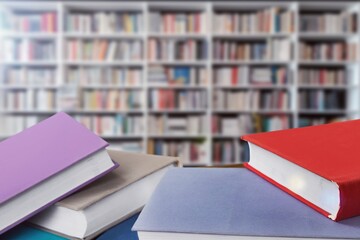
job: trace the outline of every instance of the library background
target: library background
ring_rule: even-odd
[[[44,2],[0,2],[0,110],[1,114],[0,137],[4,139],[59,111],[67,112],[110,143],[111,147],[124,150],[164,155],[182,156],[186,165],[217,165],[243,162],[248,152],[240,139],[243,134],[306,126],[360,117],[360,72],[359,47],[360,39],[359,24],[360,2],[259,2],[255,1],[225,2],[145,2],[65,2],[58,1]]]

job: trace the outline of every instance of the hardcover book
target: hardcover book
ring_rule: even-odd
[[[110,156],[120,167],[76,193],[58,203],[31,219],[30,222],[46,230],[57,233],[61,235],[75,239],[92,239],[107,229],[123,221],[141,210],[162,177],[168,169],[179,165],[178,159],[174,157],[167,157],[124,152],[113,150],[107,150]]]
[[[165,175],[141,213],[133,228],[138,234],[140,240],[213,240],[284,239],[288,240],[313,239],[360,239],[360,217],[351,218],[338,223],[325,218],[316,212],[250,171],[243,169],[220,168],[216,169],[196,168],[170,169]]]
[[[35,214],[112,170],[117,166],[110,158],[105,149],[108,144],[65,113],[57,113],[51,117],[1,142],[0,147],[1,158],[0,163],[1,168],[0,181],[0,234],[20,223]]]
[[[360,120],[347,121],[316,126],[264,133],[252,134],[244,136],[243,140],[248,141],[250,150],[250,160],[246,165],[246,167],[319,212],[333,220],[337,221],[360,215],[360,164],[359,160],[360,154]]]

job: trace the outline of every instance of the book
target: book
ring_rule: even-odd
[[[0,236],[0,240],[27,240],[31,239],[42,240],[66,240],[66,239],[60,236],[29,226],[25,224],[20,224],[20,225],[3,234]]]
[[[122,12],[109,11],[104,11],[84,12],[71,10],[65,17],[65,21],[66,31],[72,33],[113,33],[139,33],[143,31],[143,16],[141,12],[134,11]]]
[[[357,14],[353,12],[348,11],[334,12],[331,11],[327,12],[316,13],[306,12],[300,12],[299,26],[301,32],[311,32],[332,33],[353,33],[357,31]]]
[[[185,240],[189,239],[193,240],[202,239],[210,240],[269,239],[360,239],[360,218],[358,217],[338,223],[324,218],[322,216],[269,183],[246,169],[231,169],[225,168],[213,169],[185,168],[183,169],[174,169],[167,172],[161,181],[147,204],[141,213],[133,228],[138,234],[140,240],[171,240],[180,239]]]
[[[174,157],[166,157],[123,152],[112,150],[108,150],[111,159],[120,165],[121,167],[115,170],[72,195],[37,215],[28,221],[37,226],[67,236],[78,239],[93,239],[102,232],[140,211],[147,201],[163,175],[171,168],[180,164],[179,159]]]
[[[190,33],[204,33],[206,29],[206,12],[182,12],[176,13],[178,12],[154,11],[149,12],[149,29],[151,33],[175,33],[179,34]]]
[[[151,154],[169,156],[177,156],[183,159],[183,165],[189,164],[202,165],[206,164],[207,157],[208,154],[206,150],[206,144],[200,136],[198,140],[194,141],[186,140],[174,140],[170,139],[165,141],[156,139],[149,139],[147,149],[148,147],[148,153]]]
[[[343,89],[325,90],[324,89],[314,90],[303,89],[299,91],[298,98],[298,105],[300,110],[321,110],[319,111],[328,110],[337,110],[346,109],[346,96],[345,91],[347,91]]]
[[[339,41],[331,42],[318,42],[300,41],[299,46],[299,52],[300,60],[306,60],[341,61],[353,61],[357,60],[357,51],[358,45],[355,43],[348,43]]]
[[[148,70],[148,81],[150,86],[173,86],[171,85],[180,86],[205,86],[207,83],[207,72],[205,68],[201,67],[193,67],[187,66],[177,67],[173,67],[157,65],[151,65]]]
[[[294,16],[294,12],[286,9],[281,9],[278,7],[272,7],[262,10],[258,10],[246,12],[234,12],[234,9],[230,11],[227,9],[215,9],[215,13],[213,17],[213,29],[215,33],[224,33],[228,34],[241,33],[245,34],[248,33],[280,33],[293,32],[295,27]]]
[[[148,60],[151,61],[163,60],[164,61],[187,60],[195,61],[198,60],[205,60],[208,54],[207,51],[207,44],[204,40],[190,39],[164,39],[150,38],[148,41]]]
[[[66,76],[66,82],[70,84],[84,86],[82,87],[90,86],[94,86],[98,87],[103,86],[141,86],[143,74],[143,70],[140,68],[129,68],[107,67],[76,67],[67,69]]]
[[[112,161],[105,150],[105,147],[109,144],[88,130],[65,113],[57,113],[49,118],[5,140],[0,143],[0,148],[3,158],[0,160],[3,172],[0,175],[0,183],[1,187],[0,200],[1,205],[0,210],[1,216],[3,216],[0,220],[0,234],[13,227],[82,187],[86,185],[117,167]]]
[[[243,140],[248,142],[250,150],[250,161],[245,166],[260,175],[280,188],[332,220],[338,221],[355,216],[360,215],[360,207],[358,204],[358,196],[357,191],[360,181],[358,173],[360,168],[357,159],[359,152],[357,145],[357,130],[360,129],[360,120],[355,120],[329,124],[265,133],[251,134],[243,137]]]
[[[104,233],[100,235],[97,239],[98,240],[118,239],[134,240],[138,240],[138,237],[136,232],[130,230],[136,221],[139,215],[140,214],[136,214],[128,219],[116,225],[108,230]]]

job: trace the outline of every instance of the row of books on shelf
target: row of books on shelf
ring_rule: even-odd
[[[98,135],[106,137],[107,136],[111,137],[114,136],[122,136],[126,135],[135,136],[133,135],[140,136],[143,132],[144,128],[143,127],[143,121],[144,121],[142,116],[132,115],[127,115],[118,114],[114,115],[97,115],[93,116],[81,115],[75,116],[75,119],[81,123],[93,132]]]
[[[245,111],[269,110],[284,111],[289,110],[290,104],[290,99],[288,91],[278,90],[265,90],[243,91],[241,90],[231,91],[215,90],[213,97],[213,105],[214,109],[222,110]]]
[[[54,41],[42,40],[33,40],[27,39],[15,40],[5,39],[2,44],[0,38],[0,49],[2,53],[0,53],[0,58],[4,61],[20,61],[43,60],[56,60],[56,49]]]
[[[274,38],[267,41],[249,42],[230,40],[214,40],[213,57],[216,60],[273,60],[286,61],[291,59],[291,44],[289,39],[285,38]]]
[[[31,68],[17,67],[15,68],[8,68],[4,70],[4,76],[1,82],[2,85],[13,86],[29,86],[33,85],[40,86],[44,86],[55,85],[57,77],[56,73],[56,69],[52,68]]]
[[[180,60],[205,60],[208,54],[207,51],[207,45],[205,41],[201,40],[187,39],[188,40],[178,39],[160,39],[152,38],[148,40],[148,58],[150,61],[163,60],[169,61]]]
[[[89,110],[141,110],[143,106],[144,98],[143,100],[144,95],[142,91],[136,90],[127,90],[129,91],[121,90],[86,90],[82,92],[82,105],[84,109]]]
[[[21,13],[17,14],[11,13],[7,11],[0,11],[0,29],[7,31],[16,32],[40,32],[53,33],[57,31],[57,15],[55,12],[29,13]]]
[[[205,86],[208,81],[208,77],[207,70],[203,67],[191,67],[187,66],[177,67],[172,67],[157,65],[151,65],[148,70],[148,74],[147,78],[150,85],[156,85],[165,86],[170,85],[183,86],[187,85],[188,86]]]
[[[287,129],[291,127],[290,117],[286,115],[272,116],[265,116],[257,114],[250,115],[248,114],[244,114],[236,116],[232,116],[212,115],[212,134],[218,134],[221,136],[236,136],[238,137],[242,135],[258,132],[271,131]]]
[[[152,115],[148,117],[149,133],[155,135],[195,135],[204,134],[206,131],[206,120],[205,116],[197,116],[199,115],[191,116],[172,116],[156,115]]]
[[[203,90],[179,90],[157,89],[152,89],[149,93],[149,107],[153,110],[195,110],[205,110],[207,106],[207,92]]]
[[[357,43],[335,42],[299,42],[299,51],[300,59],[305,60],[321,60],[325,61],[328,60],[337,61],[341,60],[352,61],[357,60]]]
[[[149,12],[149,19],[148,23],[149,25],[149,31],[155,33],[181,33],[179,34],[188,33],[204,33],[206,30],[206,12],[189,12],[185,13],[171,12]]]
[[[40,121],[45,119],[47,117],[33,116],[3,115],[2,115],[0,119],[0,138],[3,138],[11,136],[25,129],[34,125]]]
[[[66,32],[77,33],[138,33],[143,31],[143,15],[139,12],[109,12],[101,11],[97,12],[71,12],[67,14],[65,18],[66,28]]]
[[[314,110],[336,110],[345,109],[345,92],[342,90],[301,90],[298,95],[299,110],[300,109],[308,110],[306,109]]]
[[[179,156],[183,160],[183,164],[207,164],[207,157],[206,144],[200,140],[196,141],[175,141],[152,140],[148,140],[148,153],[151,154],[170,156]]]
[[[327,68],[318,68],[312,69],[302,68],[304,69],[299,69],[298,76],[298,84],[301,85],[311,85],[332,86],[345,86],[347,83],[346,75],[347,71],[345,69],[339,68],[333,68],[335,69]]]
[[[243,145],[238,142],[240,141],[226,140],[215,140],[213,144],[212,151],[212,155],[213,163],[216,164],[231,164],[238,163],[242,161],[243,157],[242,151]],[[237,157],[239,160],[237,163],[236,161]],[[238,158],[236,155],[239,154]]]
[[[279,67],[275,66],[271,67],[257,67],[241,66],[236,67],[218,67],[214,69],[214,85],[219,86],[235,86],[258,85],[283,85],[289,83],[288,69],[285,67]]]
[[[299,120],[299,127],[303,127],[317,125],[330,123],[344,121],[346,120],[346,117],[341,117],[342,116],[338,117],[310,117],[312,118],[304,117],[300,117]]]
[[[37,89],[35,90],[31,90],[23,91],[25,90],[8,91],[4,92],[2,98],[2,105],[1,109],[9,111],[15,111],[19,110],[20,111],[24,110],[28,111],[35,110],[43,111],[52,110],[56,109],[57,105],[57,96],[55,91],[43,89]]]
[[[217,33],[276,33],[293,32],[295,23],[294,22],[294,12],[288,10],[284,10],[277,7],[272,7],[272,8],[256,11],[248,13],[244,12],[215,12],[213,19],[213,31]]]
[[[141,86],[143,77],[143,70],[140,68],[136,68],[100,67],[75,67],[67,69],[66,75],[67,83],[70,84],[74,84],[84,86]]]
[[[68,40],[66,43],[66,47],[67,59],[71,61],[82,60],[102,61],[125,60],[141,60],[143,55],[142,42],[139,40],[85,40],[76,39],[72,40]]]
[[[299,24],[300,32],[313,32],[319,33],[317,32],[326,33],[355,33],[357,30],[357,13],[347,11],[343,11],[339,13],[308,13],[300,14]]]

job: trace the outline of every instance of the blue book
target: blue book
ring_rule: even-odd
[[[0,236],[0,240],[29,240],[33,239],[36,240],[66,240],[66,238],[61,237],[41,230],[25,225],[20,225]]]
[[[204,169],[188,168],[186,169],[176,169],[168,171],[159,184],[152,197],[141,213],[133,228],[138,233],[139,239],[154,240],[169,239],[194,240],[200,239],[213,240],[230,240],[249,239],[249,237],[256,237],[256,239],[276,239],[280,237],[286,237],[290,239],[327,238],[335,239],[337,238],[360,239],[360,217],[353,218],[338,222],[325,218],[320,214],[276,187],[246,169]]]
[[[138,213],[130,218],[123,222],[113,227],[98,237],[97,240],[138,240],[137,232],[131,231],[131,229],[137,219],[139,215]]]

